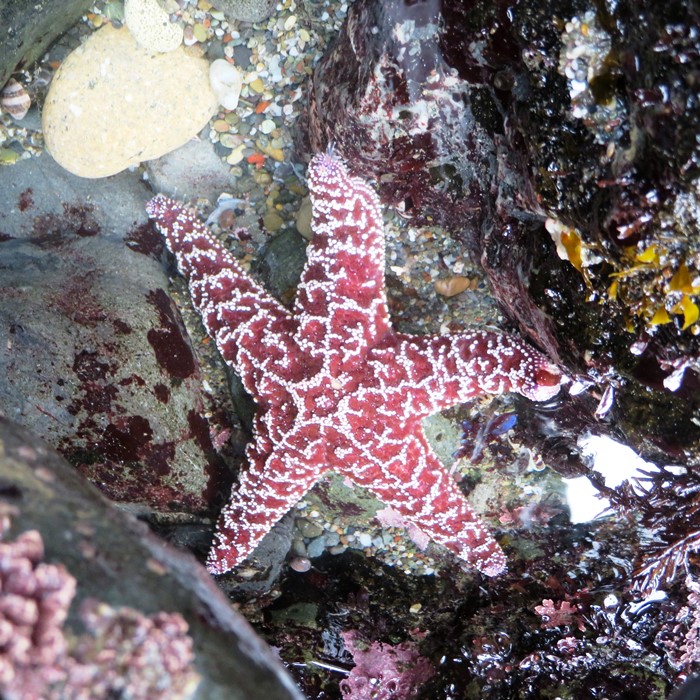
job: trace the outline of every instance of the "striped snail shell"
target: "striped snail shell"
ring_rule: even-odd
[[[17,80],[11,78],[6,84],[0,92],[0,107],[2,111],[8,113],[16,120],[22,120],[27,113],[31,105],[31,100],[27,91]]]

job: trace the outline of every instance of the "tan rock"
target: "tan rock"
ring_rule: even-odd
[[[76,175],[91,178],[113,175],[130,166],[162,156],[184,144],[204,127],[217,109],[218,101],[209,84],[209,65],[207,60],[190,56],[182,46],[166,54],[148,51],[139,45],[128,30],[104,26],[67,57],[53,79],[43,110],[43,130],[47,149],[59,164]]]

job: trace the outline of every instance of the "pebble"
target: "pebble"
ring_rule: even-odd
[[[238,146],[232,150],[231,154],[226,158],[226,162],[231,165],[235,165],[241,162],[244,158],[244,154],[246,147],[245,143],[243,143]]]
[[[328,548],[332,548],[336,546],[340,543],[340,535],[336,532],[333,531],[326,534],[325,539],[326,545]]]
[[[270,119],[265,119],[260,125],[260,131],[264,134],[269,134],[275,129],[276,125],[274,121]]]
[[[169,52],[174,50],[183,42],[184,34],[183,28],[179,24],[171,23],[167,12],[161,8],[158,0],[125,0],[124,7],[124,17],[126,25],[138,43],[146,49],[158,52]]]
[[[218,99],[221,106],[229,110],[235,110],[238,105],[242,87],[242,76],[240,71],[233,65],[224,59],[217,59],[210,64],[209,74],[211,87]]]
[[[280,148],[265,146],[259,146],[264,153],[269,156],[274,160],[280,162],[284,161],[284,149]]]
[[[263,93],[265,88],[265,84],[259,76],[254,79],[248,84],[250,88],[255,92],[259,94]]]
[[[232,149],[236,148],[241,143],[239,135],[227,133],[220,136],[220,142],[224,147]]]
[[[207,41],[208,37],[208,31],[206,27],[202,24],[199,23],[194,25],[193,30],[193,35],[196,40],[201,43]]]
[[[362,547],[370,547],[372,544],[372,538],[370,534],[364,532],[359,534],[358,539],[359,542]]]
[[[273,211],[264,215],[263,219],[263,223],[265,228],[268,232],[272,233],[276,232],[280,230],[284,224],[284,221],[280,215]]]
[[[310,560],[305,557],[296,557],[291,559],[289,563],[290,568],[295,571],[300,573],[304,573],[310,570],[312,565]]]
[[[310,200],[308,197],[303,200],[296,217],[295,224],[298,231],[305,239],[310,240],[312,236],[311,222],[312,218],[312,209]]]
[[[43,128],[47,149],[65,169],[79,176],[91,178],[113,175],[142,161],[160,157],[184,144],[204,127],[216,111],[219,102],[209,86],[209,65],[205,59],[190,56],[182,46],[166,54],[149,52],[137,43],[127,28],[115,29],[107,25],[97,31],[65,59],[52,81],[43,109]]]
[[[462,276],[453,276],[448,278],[436,280],[434,284],[435,290],[437,293],[448,298],[460,294],[475,285],[470,279]]]
[[[231,125],[225,119],[219,119],[213,122],[212,127],[216,132],[221,133],[228,132]]]
[[[318,537],[323,534],[323,528],[318,524],[305,518],[298,518],[296,522],[296,526],[301,535],[306,538],[312,539]]]
[[[304,541],[302,537],[294,537],[290,549],[290,553],[295,557],[307,557],[307,549]]]
[[[325,536],[320,536],[313,539],[307,543],[307,556],[312,559],[322,555],[326,548],[326,540]]]
[[[0,147],[0,165],[4,166],[7,165],[11,165],[17,162],[21,157],[19,153],[12,149],[4,147]]]
[[[268,18],[274,12],[276,4],[276,0],[217,0],[216,4],[217,8],[229,18],[235,20],[254,23],[261,22]]]

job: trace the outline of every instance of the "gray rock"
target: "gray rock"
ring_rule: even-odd
[[[4,539],[13,541],[21,534],[34,530],[39,532],[44,544],[44,561],[65,566],[69,574],[77,580],[76,592],[66,625],[73,635],[83,633],[77,610],[88,601],[97,601],[116,608],[129,607],[141,614],[150,616],[158,612],[179,613],[186,621],[194,652],[193,665],[201,680],[193,697],[203,700],[301,700],[301,695],[275,656],[241,616],[236,613],[201,565],[190,555],[165,544],[134,518],[114,508],[64,460],[34,435],[5,419],[0,419],[0,512],[12,525]]]
[[[307,549],[307,556],[312,559],[322,555],[326,548],[326,540],[324,536],[320,536],[308,542]]]
[[[159,260],[163,243],[145,220],[144,203],[150,194],[134,176],[87,183],[66,173],[44,156],[0,171],[0,196],[8,205],[0,216],[0,412],[43,436],[111,498],[164,512],[202,513],[213,509],[212,503],[227,486],[221,483],[228,471],[211,440],[220,437],[220,448],[230,431],[227,420],[203,389],[202,371],[179,315],[168,294],[168,279]]]
[[[104,180],[94,181],[72,176],[47,155],[20,161],[11,167],[0,169],[0,199],[3,203],[0,213],[0,236],[5,237],[35,239],[39,233],[43,221],[47,230],[49,218],[57,221],[64,216],[71,204],[84,203],[93,221],[99,225],[99,236],[115,241],[123,241],[127,232],[138,229],[147,219],[144,207],[145,202],[152,194],[134,173],[121,173]],[[41,128],[38,120],[26,123],[33,115],[31,111],[24,123],[34,128]]]
[[[270,17],[274,10],[276,5],[276,0],[216,0],[215,5],[219,10],[223,12],[229,20],[237,20],[247,22],[261,22]]]
[[[22,0],[0,0],[0,27],[2,27],[3,39],[0,43],[0,86],[4,85],[9,76],[17,67],[30,65],[44,53],[51,43],[76,23],[92,4],[91,0],[37,0],[30,4]]]
[[[296,521],[296,526],[298,530],[304,538],[312,539],[320,536],[323,532],[323,528],[316,523],[306,518],[298,518]]]
[[[337,546],[340,542],[340,535],[336,531],[332,530],[325,535],[325,546],[329,548]]]
[[[221,193],[226,191],[231,192],[234,183],[228,168],[215,153],[212,143],[207,139],[193,139],[181,147],[162,157],[145,163],[145,167],[154,190],[175,198],[183,200],[198,198],[207,198],[213,205]]]

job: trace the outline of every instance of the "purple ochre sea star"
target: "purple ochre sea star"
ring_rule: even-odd
[[[257,284],[184,205],[159,194],[146,207],[177,259],[180,271],[188,278],[192,299],[224,359],[238,374],[257,405],[253,440],[247,448],[248,465],[222,512],[207,564],[210,572],[221,575],[248,557],[266,533],[328,472],[333,471],[370,490],[381,501],[399,511],[438,544],[442,544],[487,575],[496,575],[506,567],[505,555],[428,444],[421,422],[425,417],[485,393],[518,392],[533,400],[545,400],[557,395],[564,376],[546,357],[518,338],[496,332],[478,331],[448,335],[412,336],[396,332],[391,327],[384,280],[384,230],[379,199],[370,185],[350,175],[342,161],[328,153],[314,156],[307,172],[313,211],[313,238],[307,249],[307,261],[291,312]]]

